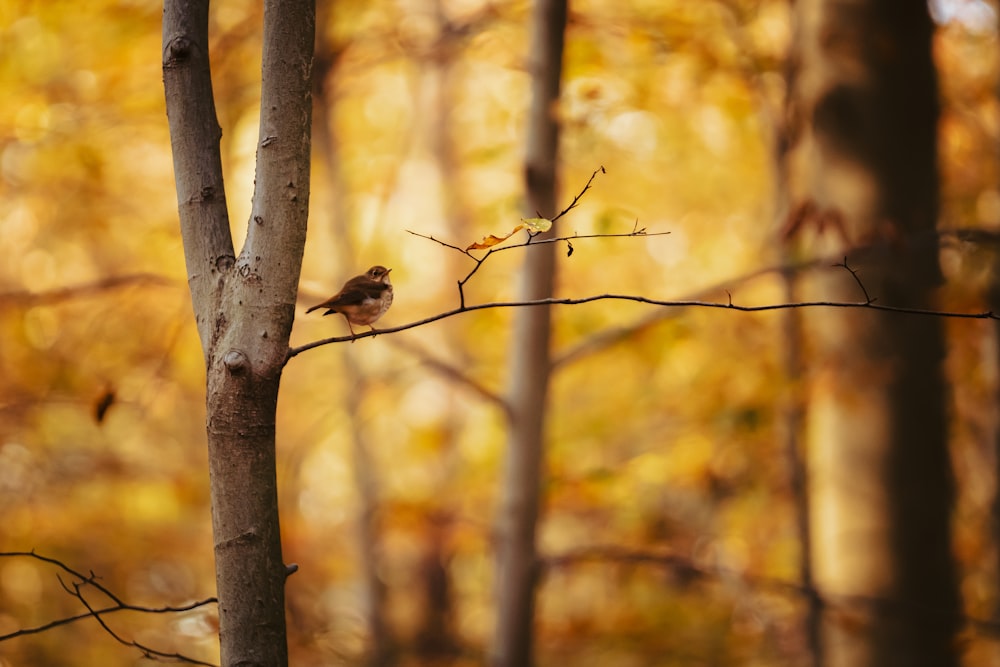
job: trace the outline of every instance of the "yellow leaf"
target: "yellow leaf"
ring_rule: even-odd
[[[540,233],[548,231],[552,226],[552,221],[546,218],[538,218],[522,219],[522,224],[518,228],[526,228],[535,233]]]

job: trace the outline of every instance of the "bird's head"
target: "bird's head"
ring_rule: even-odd
[[[389,282],[389,273],[393,270],[380,265],[372,266],[366,273],[366,276],[370,279],[376,282],[382,282],[388,284]]]

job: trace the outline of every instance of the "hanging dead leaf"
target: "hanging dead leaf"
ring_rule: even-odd
[[[511,233],[502,237],[498,237],[494,235],[490,235],[483,238],[482,241],[473,243],[466,248],[467,252],[469,250],[488,249],[502,242],[518,231],[520,228],[516,228]]]
[[[489,235],[485,237],[479,242],[475,242],[467,247],[466,251],[492,248],[494,246],[506,240],[521,230],[527,229],[532,233],[541,233],[549,230],[552,225],[552,221],[545,218],[531,218],[525,219],[507,234],[503,236]]]

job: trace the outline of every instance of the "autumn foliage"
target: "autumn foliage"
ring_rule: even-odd
[[[122,600],[152,609],[201,601],[215,594],[205,438],[205,368],[186,280],[160,71],[160,5],[136,2],[36,3],[7,0],[0,13],[0,363],[0,552],[38,551],[98,580]],[[600,300],[553,310],[553,363],[543,498],[535,652],[539,665],[801,664],[808,651],[801,624],[812,591],[801,586],[796,512],[783,441],[787,401],[802,389],[783,365],[786,337],[780,314]],[[278,491],[285,561],[299,566],[286,585],[290,664],[361,665],[377,640],[396,665],[482,665],[493,627],[493,527],[500,475],[511,309],[490,307],[348,345],[321,345],[289,358],[282,381],[277,424]],[[554,112],[562,124],[561,195],[566,206],[596,172],[605,170],[553,230],[573,239],[560,251],[557,296],[568,299],[608,293],[753,305],[785,302],[783,276],[846,269],[783,254],[774,141],[785,101],[784,59],[791,35],[786,1],[666,1],[655,3],[573,2],[567,35],[562,99]],[[552,220],[521,211],[527,5],[520,3],[378,2],[319,3],[311,209],[292,348],[345,334],[342,318],[304,317],[304,311],[370,265],[391,266],[396,299],[378,327],[392,328],[461,306],[514,300],[523,249],[485,254],[547,229]],[[940,124],[942,311],[989,312],[1000,231],[996,7],[968,1],[977,11],[938,12],[934,46],[943,104]],[[957,487],[953,541],[963,605],[962,658],[971,666],[997,651],[998,572],[995,521],[998,367],[995,321],[947,319],[949,445]],[[238,241],[249,221],[260,93],[260,15],[257,3],[228,0],[211,5],[211,52],[230,215]],[[142,654],[87,619],[0,643],[0,665],[131,665]],[[0,636],[86,611],[60,584],[57,567],[30,557],[0,558]],[[206,662],[218,662],[217,617],[211,604],[175,613],[116,612],[105,619],[122,637]],[[826,603],[850,623],[852,611],[843,599]],[[94,588],[94,605],[110,602]]]

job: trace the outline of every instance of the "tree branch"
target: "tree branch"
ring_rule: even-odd
[[[860,286],[866,301],[873,302],[855,269],[847,265],[846,258],[839,263],[830,255],[797,262],[767,266],[719,282],[697,291],[682,300],[687,301],[702,301],[713,295],[726,293],[731,300],[731,289],[768,275],[775,274],[790,276],[816,269],[843,268],[849,271]],[[554,366],[560,366],[574,361],[584,355],[598,351],[619,341],[628,339],[634,333],[674,315],[655,312],[624,325],[605,330],[588,338],[561,352],[553,361]],[[941,229],[930,235],[923,233],[908,236],[908,243],[917,244],[951,240],[961,242],[992,244],[1000,244],[1000,232],[973,228],[960,229]],[[856,260],[871,255],[880,249],[878,244],[855,247],[850,251]],[[980,313],[977,317],[990,318],[991,313]]]
[[[461,384],[474,392],[486,401],[501,408],[505,412],[509,413],[510,409],[503,397],[487,387],[477,382],[460,369],[434,356],[410,342],[397,338],[393,343],[400,348],[418,358],[421,362],[447,378]]]
[[[599,234],[566,236],[557,238],[550,237],[535,241],[540,232],[527,229],[528,235],[525,241],[511,245],[490,247],[484,255],[478,257],[471,252],[472,246],[464,248],[445,242],[434,237],[407,230],[410,234],[430,240],[442,246],[456,251],[472,259],[476,263],[466,276],[457,282],[460,307],[465,307],[464,287],[475,274],[486,260],[496,252],[533,245],[562,242],[567,243],[568,249],[567,254],[572,256],[573,250],[571,240],[589,238],[614,237],[655,236],[670,234],[670,232],[647,233],[645,228],[638,228],[637,222],[631,233],[622,234]],[[554,223],[576,207],[583,196],[591,187],[598,173],[606,174],[606,169],[602,166],[593,172],[584,187],[578,192],[569,205],[552,218],[550,222]]]
[[[463,313],[489,309],[527,307],[547,305],[576,305],[604,300],[629,301],[651,305],[674,308],[695,307],[730,310],[742,312],[760,312],[802,308],[837,308],[866,309],[903,314],[960,319],[981,319],[1000,320],[1000,316],[991,311],[971,312],[962,312],[889,306],[868,302],[849,302],[815,301],[769,304],[750,306],[741,305],[731,302],[724,303],[694,300],[661,300],[636,295],[614,294],[604,294],[575,298],[554,298],[524,301],[486,303],[466,306],[443,312],[403,325],[360,333],[353,336],[342,336],[323,339],[289,349],[286,361],[308,350],[325,345],[403,331],[455,316]]]
[[[87,613],[56,620],[36,627],[21,629],[11,633],[0,635],[0,642],[18,637],[41,633],[50,629],[88,618],[94,618],[109,635],[121,644],[138,650],[146,657],[152,659],[165,659],[210,667],[216,667],[213,663],[204,662],[176,653],[169,653],[151,648],[133,640],[124,639],[108,626],[102,617],[107,614],[125,611],[160,614],[186,612],[209,604],[216,603],[217,599],[213,597],[179,606],[166,606],[155,608],[129,604],[123,601],[109,589],[97,581],[97,576],[92,572],[87,576],[71,568],[61,561],[31,552],[0,552],[0,557],[21,557],[32,558],[57,567],[77,580],[68,584],[57,574],[57,578],[64,590],[77,599],[87,609]],[[114,602],[112,606],[96,609],[86,599],[82,590],[86,586],[90,586]]]
[[[799,262],[773,265],[757,269],[736,277],[730,278],[701,289],[683,298],[682,301],[704,301],[713,295],[726,293],[728,305],[732,300],[731,291],[735,288],[767,275],[776,274],[791,276],[814,269],[845,268],[846,260],[841,263],[833,263],[834,259],[830,257],[821,257]],[[588,338],[565,350],[553,359],[553,365],[557,367],[569,363],[586,354],[598,351],[619,341],[627,339],[636,332],[674,315],[661,312],[654,312],[628,324],[606,330]],[[862,253],[873,251],[873,247],[863,247],[855,250]],[[849,269],[857,281],[858,277],[853,269]],[[862,289],[868,302],[867,294],[862,284]]]
[[[635,295],[604,294],[578,298],[556,298],[522,301],[488,303],[469,306],[465,303],[464,287],[488,258],[497,252],[534,245],[565,242],[570,256],[574,251],[571,241],[579,239],[668,235],[670,231],[649,233],[636,222],[632,231],[627,233],[578,235],[546,238],[536,241],[537,232],[529,230],[526,241],[510,245],[491,247],[479,258],[468,247],[464,248],[429,235],[407,230],[411,234],[431,241],[469,257],[476,265],[457,283],[460,307],[407,324],[348,336],[333,337],[289,348],[285,363],[302,352],[328,344],[350,341],[383,333],[395,333],[475,310],[548,305],[575,305],[601,300],[624,300],[666,307],[692,307],[719,308],[748,312],[820,307],[837,308],[867,308],[880,311],[914,315],[969,319],[1000,319],[991,311],[968,313],[878,305],[867,291],[856,270],[849,266],[847,256],[831,266],[842,268],[849,272],[857,283],[866,299],[862,302],[803,302],[745,306],[735,304],[728,289],[726,304],[698,299],[662,300]],[[830,264],[830,259],[818,258],[794,264],[762,268],[735,280],[740,283],[773,272],[795,273]],[[979,233],[974,230],[941,230],[932,236],[935,241],[941,238],[955,238],[959,240],[990,240],[1000,237],[987,231]],[[602,337],[600,341],[611,342],[629,335],[637,327],[646,326],[657,320],[659,316],[645,318],[635,325],[619,328]],[[607,173],[603,166],[593,172],[587,182],[567,207],[551,220],[556,221],[576,207],[584,194],[590,189],[598,173]],[[564,363],[582,353],[583,348],[579,347],[552,361],[554,366]],[[471,382],[455,369],[446,369],[442,362],[436,367],[446,374],[467,384]],[[878,244],[851,249],[855,255],[879,251]],[[473,388],[490,401],[490,392],[481,387]],[[721,285],[701,292],[707,294],[724,289]],[[591,341],[584,346],[593,347]]]
[[[473,269],[463,278],[457,282],[460,307],[465,306],[464,287],[491,255],[507,250],[523,248],[529,245],[538,246],[548,244],[565,242],[568,246],[568,254],[572,255],[573,249],[571,241],[579,239],[606,238],[629,238],[639,236],[661,236],[670,234],[670,231],[648,233],[645,228],[633,228],[633,231],[626,233],[600,234],[576,234],[568,236],[554,237],[536,240],[537,234],[529,231],[528,239],[517,244],[490,248],[483,257],[476,257],[471,251],[441,240],[431,235],[426,235],[409,230],[404,230],[413,235],[432,241],[444,247],[455,250],[472,259],[475,263]]]
[[[606,170],[602,165],[596,170],[594,171],[583,188],[573,199],[569,205],[552,218],[553,223],[563,217],[570,211],[577,207],[578,204],[583,195],[591,188],[592,184],[598,173],[606,174]]]
[[[847,264],[847,256],[844,256],[843,261],[832,266],[837,267],[841,267],[850,273],[853,278],[861,290],[865,298],[865,303],[870,304],[874,302],[874,300],[868,293],[857,272]]]
[[[135,286],[148,285],[155,286],[176,287],[178,283],[168,277],[149,273],[136,274],[106,277],[92,282],[35,292],[26,290],[0,292],[0,303],[37,304],[50,304],[77,298],[92,297],[110,291]]]
[[[180,0],[166,0],[163,9],[162,60],[164,87],[171,142],[180,221],[189,284],[195,312],[203,315],[196,320],[203,350],[208,355],[224,280],[220,278],[228,273],[235,261],[223,180],[220,145],[222,131],[217,119],[210,72],[208,28],[208,0],[185,2]]]
[[[539,558],[539,566],[548,569],[561,568],[584,562],[606,562],[630,564],[643,564],[665,567],[681,576],[692,579],[737,581],[756,588],[786,595],[800,596],[816,600],[825,608],[852,606],[864,606],[879,613],[910,612],[915,610],[930,616],[952,617],[985,634],[1000,636],[1000,621],[978,618],[962,614],[955,615],[951,610],[942,610],[928,604],[922,605],[913,602],[859,594],[829,594],[815,588],[781,578],[750,574],[733,569],[697,563],[691,557],[667,550],[649,551],[625,548],[614,545],[595,545]]]

